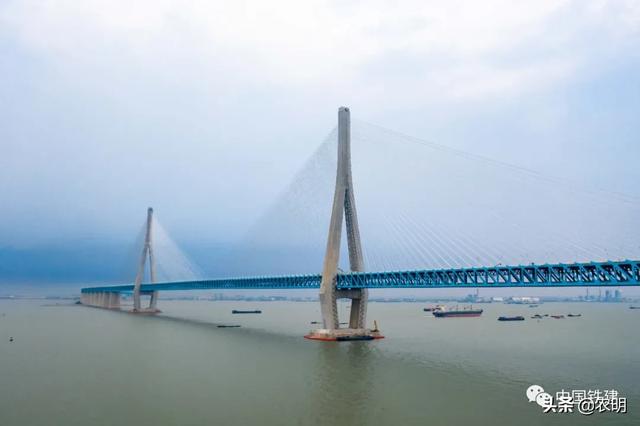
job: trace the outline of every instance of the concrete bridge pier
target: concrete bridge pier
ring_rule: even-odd
[[[336,290],[338,266],[340,255],[340,247],[342,226],[344,217],[346,227],[350,269],[353,272],[364,272],[364,263],[357,216],[351,169],[350,134],[350,112],[348,108],[340,107],[338,114],[338,160],[335,190],[326,251],[323,268],[320,293],[320,300],[323,323],[323,329],[314,330],[304,337],[309,339],[330,341],[341,340],[368,340],[382,338],[378,330],[371,330],[366,328],[366,311],[368,294],[366,289]],[[351,310],[348,328],[340,328],[337,306],[337,300],[342,298],[351,299]]]
[[[95,307],[99,307],[99,298],[100,294],[96,292],[90,294],[90,298],[89,305]]]
[[[81,293],[81,303],[84,305],[95,307],[110,309],[120,309],[120,299],[121,301],[120,293],[116,292],[91,292],[89,293]]]
[[[158,295],[160,293],[157,291],[142,291],[139,296],[149,296],[149,302],[148,307],[142,307],[138,310],[134,310],[130,312],[136,313],[145,314],[154,314],[162,312],[157,308]],[[142,305],[142,297],[140,297],[140,302]]]
[[[109,292],[108,295],[107,306],[105,306],[109,309],[120,309],[120,304],[121,300],[120,293],[116,292]]]
[[[151,293],[150,298],[149,309],[159,312],[159,311],[157,308],[157,304],[159,292],[157,291],[155,291]]]

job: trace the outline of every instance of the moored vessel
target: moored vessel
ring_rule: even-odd
[[[522,316],[500,316],[498,319],[498,321],[523,321],[526,319]]]
[[[444,308],[444,305],[436,305],[435,307],[433,306],[423,308],[423,311],[428,312],[432,312],[438,310],[440,310]]]
[[[434,316],[438,318],[459,317],[479,317],[483,313],[483,309],[473,309],[473,307],[459,309],[457,306],[455,309],[449,309],[444,306],[432,312]]]

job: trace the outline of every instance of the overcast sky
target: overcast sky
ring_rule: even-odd
[[[55,1],[3,0],[0,4],[0,246],[6,250],[31,250],[77,244],[115,244],[134,237],[149,205],[154,206],[170,234],[185,246],[231,242],[250,227],[335,125],[338,106],[351,106],[353,117],[440,143],[585,183],[638,196],[640,145],[640,1],[493,0],[477,1],[251,1],[83,0]]]

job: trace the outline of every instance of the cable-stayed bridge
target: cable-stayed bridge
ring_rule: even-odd
[[[322,340],[356,337],[380,338],[378,331],[366,328],[367,289],[438,288],[572,287],[591,286],[640,286],[640,262],[632,260],[535,263],[507,266],[495,261],[497,266],[461,267],[456,264],[466,261],[478,262],[477,252],[488,262],[501,259],[501,255],[483,246],[478,240],[450,228],[446,231],[429,224],[421,224],[404,213],[393,199],[375,201],[381,204],[390,204],[400,221],[393,222],[385,244],[391,247],[394,255],[402,259],[415,258],[419,262],[434,259],[448,266],[443,268],[412,268],[395,270],[384,263],[384,257],[369,253],[363,248],[354,190],[351,157],[351,122],[349,109],[342,107],[338,114],[336,175],[321,274],[292,274],[158,282],[156,275],[156,257],[153,238],[153,209],[148,211],[143,247],[134,284],[82,288],[82,303],[91,306],[120,309],[120,293],[133,293],[134,304],[133,313],[157,313],[157,296],[159,291],[227,289],[319,289],[323,328],[309,336]],[[583,240],[595,229],[586,217],[572,216],[566,226],[585,223],[583,227],[569,237],[553,233],[546,238],[534,232],[527,241],[542,240],[538,253],[551,244],[588,256],[601,257],[609,253],[601,241],[588,245]],[[514,221],[520,211],[509,210],[510,200],[492,199],[483,196],[478,212],[493,215],[500,226],[499,232],[481,229],[480,235],[491,236],[506,234],[504,230],[513,227],[512,236],[532,231]],[[445,212],[468,209],[468,199],[446,194],[445,202],[455,207],[450,209],[441,202],[432,204],[424,215],[436,214],[439,209]],[[349,328],[340,328],[336,300],[351,299]],[[515,245],[516,238],[508,237],[499,243],[507,251],[528,251]],[[341,271],[340,249],[348,251],[348,272]],[[382,265],[383,271],[365,272],[365,265]],[[492,209],[498,203],[506,206],[507,213],[497,214]],[[141,307],[142,295],[150,296],[149,308]],[[463,182],[453,169],[448,177],[454,182]],[[600,201],[597,195],[587,203],[593,209]],[[150,283],[143,283],[148,260]],[[633,233],[623,231],[620,238],[634,238]],[[290,191],[289,196],[302,196],[306,191]],[[549,206],[535,215],[542,216],[554,206]],[[383,188],[386,182],[383,177],[376,184]],[[607,205],[605,211],[613,214],[616,210]],[[289,207],[294,203],[289,198],[284,204]],[[343,230],[346,236],[346,244],[341,240]],[[524,170],[527,177],[534,172]],[[393,157],[395,151],[384,154]],[[615,234],[613,229],[603,233]],[[384,174],[382,167],[377,177]],[[574,212],[580,215],[582,207]],[[605,222],[601,217],[595,223]],[[275,240],[283,235],[275,235]]]

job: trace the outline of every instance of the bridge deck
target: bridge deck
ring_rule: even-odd
[[[481,267],[474,268],[378,272],[348,273],[338,274],[336,286],[340,289],[369,288],[460,288],[551,287],[608,286],[640,286],[640,261],[617,261],[615,262],[591,262],[587,263]],[[191,281],[166,282],[141,285],[141,292],[193,290],[228,289],[314,289],[320,287],[321,274],[302,275],[225,278]],[[133,292],[133,284],[124,285],[91,287],[83,288],[81,293],[108,292]]]

